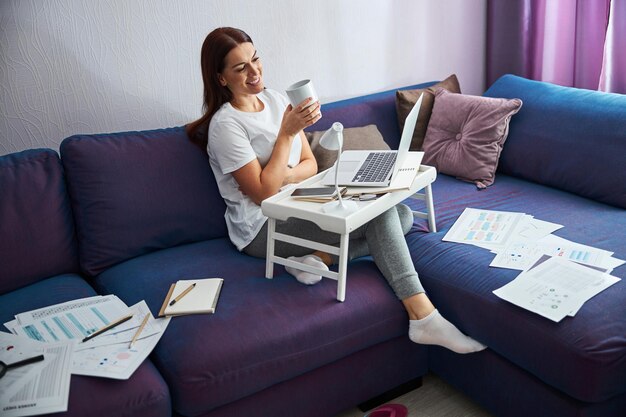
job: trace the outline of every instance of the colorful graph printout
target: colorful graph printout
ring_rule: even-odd
[[[16,325],[10,329],[15,334],[26,336],[34,340],[51,343],[62,341],[79,341],[115,320],[130,313],[129,308],[117,296],[97,296],[54,305],[40,309],[16,315]],[[117,327],[115,331],[123,331],[134,325],[131,321]]]
[[[513,233],[520,222],[525,219],[525,213],[519,213],[466,208],[459,218],[444,237],[443,240],[452,242],[476,244],[490,246],[501,246],[505,244]]]

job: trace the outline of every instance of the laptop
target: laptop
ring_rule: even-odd
[[[368,150],[362,150],[358,151],[352,150],[343,151],[340,157],[339,170],[337,178],[339,186],[364,187],[387,187],[402,166],[408,154],[422,101],[422,94],[407,117],[404,126],[398,150],[382,150],[378,151]],[[322,185],[335,185],[335,175],[336,163],[327,173],[321,181]]]

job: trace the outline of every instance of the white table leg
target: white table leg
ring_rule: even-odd
[[[276,220],[272,218],[268,218],[268,230],[267,242],[266,265],[266,278],[270,279],[273,278],[273,259],[274,255],[275,241],[274,237]]]
[[[435,219],[435,215],[433,199],[432,192],[431,184],[428,184],[425,188],[425,200],[427,208],[427,213],[430,232],[436,233],[437,231]]]
[[[346,287],[347,266],[348,260],[349,234],[347,233],[345,234],[341,234],[340,241],[340,251],[339,255],[338,276],[337,300],[341,302],[345,301]]]

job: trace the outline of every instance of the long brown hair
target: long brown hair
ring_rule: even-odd
[[[199,119],[186,125],[186,132],[191,141],[206,150],[207,145],[207,135],[205,130],[216,111],[225,103],[232,99],[232,94],[229,89],[219,82],[218,74],[224,70],[226,55],[234,48],[240,44],[248,42],[252,43],[252,39],[242,30],[230,27],[222,27],[214,30],[208,34],[203,43],[201,51],[201,69],[204,87],[203,116]]]

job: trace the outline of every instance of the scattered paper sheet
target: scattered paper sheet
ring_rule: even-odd
[[[490,264],[490,266],[494,267],[512,269],[523,271],[528,269],[537,262],[542,255],[544,255],[544,247],[534,242],[514,242],[506,247],[506,248],[496,253],[496,255]]]
[[[131,307],[130,310],[134,316],[131,319],[121,325],[87,341],[76,343],[75,352],[96,347],[124,343],[128,344],[132,339],[136,331],[139,327],[146,314],[151,314],[150,310],[144,300]],[[164,329],[153,320],[149,320],[141,333],[140,340],[159,333]]]
[[[612,252],[573,242],[554,235],[550,235],[539,240],[538,244],[543,245],[547,247],[546,254],[549,255],[559,257],[587,265],[596,266],[608,269],[608,259],[614,254]]]
[[[613,257],[611,252],[576,243],[553,235],[549,235],[536,241],[514,242],[510,244],[504,249],[496,251],[496,255],[489,266],[495,267],[522,270],[526,270],[536,263],[543,255],[549,255],[558,257],[579,263],[600,268],[610,273],[617,266],[621,265],[624,262]]]
[[[605,266],[606,266],[608,271],[611,271],[616,268],[626,263],[626,261],[611,256],[610,258],[606,259]]]
[[[14,335],[10,333],[0,332],[0,360],[6,364],[10,364],[18,362],[22,360],[40,355],[44,353],[44,345],[40,343],[27,338]],[[44,360],[35,363],[9,370],[6,373],[0,380],[0,398],[10,397],[14,394],[34,377],[34,374],[40,372],[44,364]]]
[[[555,231],[563,228],[563,225],[558,224],[537,219],[533,217],[529,221],[522,224],[516,229],[514,239],[516,241],[535,241],[545,237],[551,234]]]
[[[600,292],[619,281],[620,279],[585,266],[557,257],[552,257],[535,267],[523,272],[515,279],[505,286],[493,291],[495,295],[514,304],[554,321],[558,322],[568,315],[574,315],[585,302]]]
[[[72,363],[68,368],[74,374],[120,379],[128,379],[155,347],[166,329],[170,319],[154,319],[144,300],[129,308],[115,296],[97,296],[68,302],[16,315],[16,319],[4,324],[14,334],[47,343],[50,339],[64,339],[74,341]],[[134,314],[131,319],[110,330],[83,343],[82,339],[113,320],[113,319],[130,313]],[[147,313],[151,316],[131,349],[129,345]]]
[[[15,334],[28,337],[32,339],[44,342],[54,342],[68,340],[80,340],[113,321],[131,313],[129,309],[117,296],[112,295],[108,296],[98,296],[62,303],[16,315],[12,328],[5,324],[5,326]],[[116,331],[127,329],[132,325],[127,322],[117,327]]]
[[[20,361],[26,359],[39,355],[43,353],[43,345],[32,340],[24,337],[17,336],[13,334],[4,332],[0,332],[0,360],[7,364],[15,363]],[[1,382],[4,379],[0,379]]]
[[[27,381],[16,392],[9,392],[0,397],[1,413],[2,417],[15,417],[36,415],[67,411],[71,373],[70,372],[73,346],[73,342],[59,342],[55,343],[44,344],[44,360],[40,369],[36,372],[26,374]],[[17,371],[18,368],[10,372]]]
[[[521,213],[466,208],[442,240],[460,243],[472,244],[491,249],[506,247],[514,233],[520,222],[525,222],[529,221],[531,217]]]
[[[154,319],[145,301],[140,302],[130,308],[139,320],[134,328],[121,334],[115,335],[115,339],[111,338],[107,344],[94,347],[90,347],[86,349],[82,346],[74,352],[72,370],[73,374],[101,377],[124,380],[130,377],[152,351],[167,328],[171,318]],[[151,315],[138,340],[134,343],[132,349],[128,346],[146,313]],[[89,346],[89,342],[78,345],[85,345]],[[105,335],[94,338],[96,340]]]

